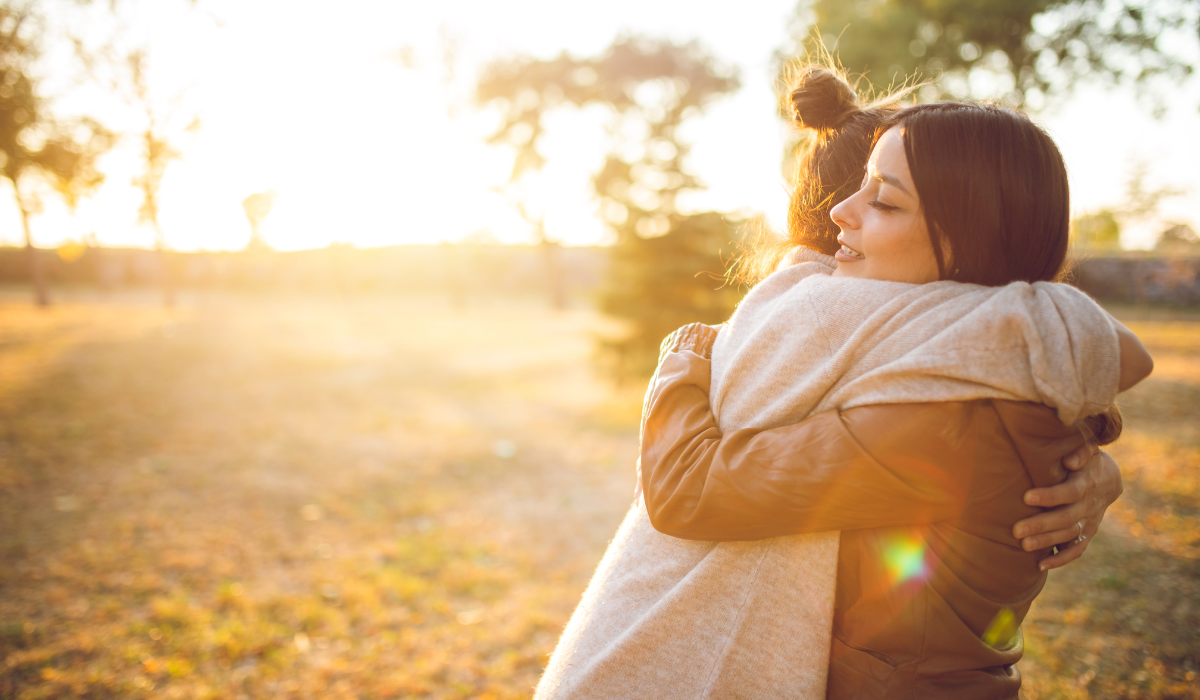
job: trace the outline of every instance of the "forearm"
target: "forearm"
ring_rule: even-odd
[[[946,443],[935,430],[925,441],[912,441],[911,430],[921,424],[943,425],[962,404],[877,406],[820,414],[798,424],[770,430],[717,431],[707,395],[710,368],[708,360],[691,351],[665,352],[658,377],[647,398],[641,458],[642,487],[651,521],[659,531],[676,537],[714,541],[749,540],[810,532],[925,523],[950,518],[963,507],[970,472],[958,460],[967,459],[962,446]],[[890,445],[888,465],[880,463],[860,443],[852,430],[870,431],[878,445]],[[932,456],[941,453],[940,468],[930,469]]]

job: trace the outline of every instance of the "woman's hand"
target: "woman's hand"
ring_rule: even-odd
[[[1058,552],[1042,560],[1038,566],[1043,571],[1063,566],[1081,556],[1097,532],[1106,510],[1121,494],[1123,490],[1119,468],[1111,457],[1089,442],[1063,459],[1063,466],[1071,471],[1064,483],[1051,487],[1030,489],[1023,498],[1027,504],[1045,507],[1047,511],[1015,523],[1013,530],[1014,536],[1021,540],[1023,548],[1028,551],[1058,546]]]

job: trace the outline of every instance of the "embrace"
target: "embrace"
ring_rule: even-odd
[[[895,99],[864,106],[844,79],[829,69],[808,67],[790,93],[797,125],[811,132],[791,198],[787,246],[754,253],[768,272],[723,326],[688,325],[666,338],[643,410],[638,494],[559,642],[538,688],[536,698],[1016,698],[1020,687],[1021,623],[1051,570],[1081,555],[1121,486],[1117,466],[1097,447],[1114,441],[1122,429],[1115,396],[1148,376],[1153,363],[1137,338],[1082,292],[1060,282],[1068,246],[1069,198],[1065,166],[1054,141],[1023,115],[997,106],[948,102],[894,108]]]

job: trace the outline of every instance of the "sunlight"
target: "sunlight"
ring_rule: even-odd
[[[153,105],[181,157],[168,165],[160,192],[160,219],[168,247],[179,250],[237,250],[246,246],[251,231],[240,204],[248,194],[272,189],[280,195],[263,226],[265,240],[275,249],[292,250],[347,243],[362,247],[460,240],[481,235],[507,244],[532,241],[530,227],[496,191],[511,171],[512,151],[485,143],[496,116],[472,106],[474,71],[494,56],[531,52],[552,56],[565,48],[580,54],[601,50],[625,25],[619,10],[565,10],[548,3],[531,3],[543,16],[560,15],[571,31],[553,39],[525,21],[527,14],[471,1],[445,7],[348,1],[332,14],[326,7],[212,0],[197,6],[129,0],[115,7],[80,8],[80,23],[97,43],[119,26],[122,47],[146,46]],[[712,193],[688,202],[691,210],[770,210],[771,219],[781,223],[787,196],[778,164],[783,132],[773,113],[769,82],[763,79],[733,98],[706,127],[702,118],[689,127],[696,163]],[[553,115],[542,149],[551,157],[530,198],[553,238],[575,246],[604,243],[611,235],[598,219],[590,179],[608,144],[603,116],[590,109]],[[154,232],[136,219],[141,195],[131,182],[141,171],[138,138],[126,137],[98,161],[106,182],[71,213],[55,196],[40,196],[40,211],[31,221],[35,244],[47,247],[90,238],[107,245],[153,247]],[[760,18],[753,36],[733,33],[730,48],[741,65],[768,67],[772,42],[762,42],[762,26],[781,37],[791,4],[781,0],[753,11]],[[63,110],[93,114],[124,133],[140,130],[140,116],[114,96],[86,90],[64,100]],[[689,12],[689,27],[678,27],[679,13],[666,7],[642,14],[684,41],[715,22]],[[21,245],[21,228],[11,194],[0,195],[0,244]],[[448,80],[444,54],[451,39],[460,54],[456,77]],[[740,133],[737,139],[714,139],[704,129]],[[193,133],[183,129],[197,117],[201,127]]]
[[[708,189],[680,196],[680,211],[763,212],[777,230],[786,222],[787,183],[780,166],[786,131],[774,112],[772,48],[781,44],[795,3],[785,0],[756,4],[731,24],[722,12],[618,0],[600,9],[527,0],[518,7],[465,0],[438,6],[349,0],[335,10],[316,4],[209,0],[200,4],[126,0],[78,7],[85,38],[99,42],[111,32],[120,32],[119,50],[145,46],[152,102],[181,158],[170,163],[162,182],[160,221],[168,247],[180,250],[234,250],[246,247],[250,229],[239,203],[253,192],[274,190],[281,198],[263,226],[267,243],[282,251],[348,243],[361,247],[462,240],[482,235],[505,243],[531,243],[532,228],[497,191],[511,170],[512,151],[485,143],[497,116],[472,105],[478,67],[499,56],[594,55],[623,32],[701,41],[722,60],[741,69],[743,88],[683,125],[684,140],[691,144],[690,166]],[[1077,212],[1097,210],[1120,200],[1130,159],[1148,159],[1154,166],[1150,184],[1179,183],[1187,193],[1164,201],[1164,217],[1173,221],[1200,220],[1200,193],[1188,155],[1200,136],[1195,113],[1177,109],[1156,123],[1136,98],[1113,100],[1111,94],[1087,86],[1062,107],[1039,116],[1059,141],[1068,163]],[[612,138],[589,110],[553,114],[542,144],[549,160],[531,197],[552,238],[570,245],[604,244],[612,235],[601,222],[589,179]],[[131,182],[141,171],[138,140],[128,135],[97,163],[106,182],[71,213],[54,195],[37,196],[31,223],[35,244],[46,247],[88,239],[115,246],[153,247],[154,232],[136,219],[141,195]],[[92,114],[119,133],[137,133],[141,116],[98,85],[76,89],[62,82],[52,84],[64,113]],[[0,244],[22,244],[20,220],[7,185],[0,197]],[[1130,227],[1126,244],[1147,247],[1158,229]],[[445,59],[451,45],[458,56],[452,71]],[[1198,89],[1192,84],[1181,99],[1193,100]],[[1116,121],[1125,126],[1116,134],[1106,126]],[[198,131],[184,128],[198,117]]]

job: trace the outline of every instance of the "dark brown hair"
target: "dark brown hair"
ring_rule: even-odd
[[[1069,227],[1069,186],[1062,156],[1052,139],[1023,114],[993,105],[945,102],[912,106],[893,113],[879,125],[875,141],[889,128],[900,127],[909,169],[920,200],[941,279],[992,286],[1021,282],[1053,281],[1060,276],[1066,259]],[[1090,439],[1101,446],[1115,441],[1123,430],[1123,419],[1115,404],[1104,412],[1085,418],[1080,425]]]
[[[836,240],[839,230],[830,217],[830,210],[860,188],[877,129],[895,109],[860,108],[857,95],[845,79],[827,68],[809,67],[800,71],[796,85],[791,93],[796,125],[813,131],[798,161],[788,215],[788,238],[791,246],[802,245],[832,256],[839,246]]]
[[[945,102],[912,106],[895,112],[881,123],[876,140],[889,128],[901,127],[906,158],[926,220],[941,279],[995,286],[1018,281],[1049,281],[1058,278],[1066,259],[1069,225],[1069,191],[1064,161],[1052,138],[1021,113],[989,104]]]

